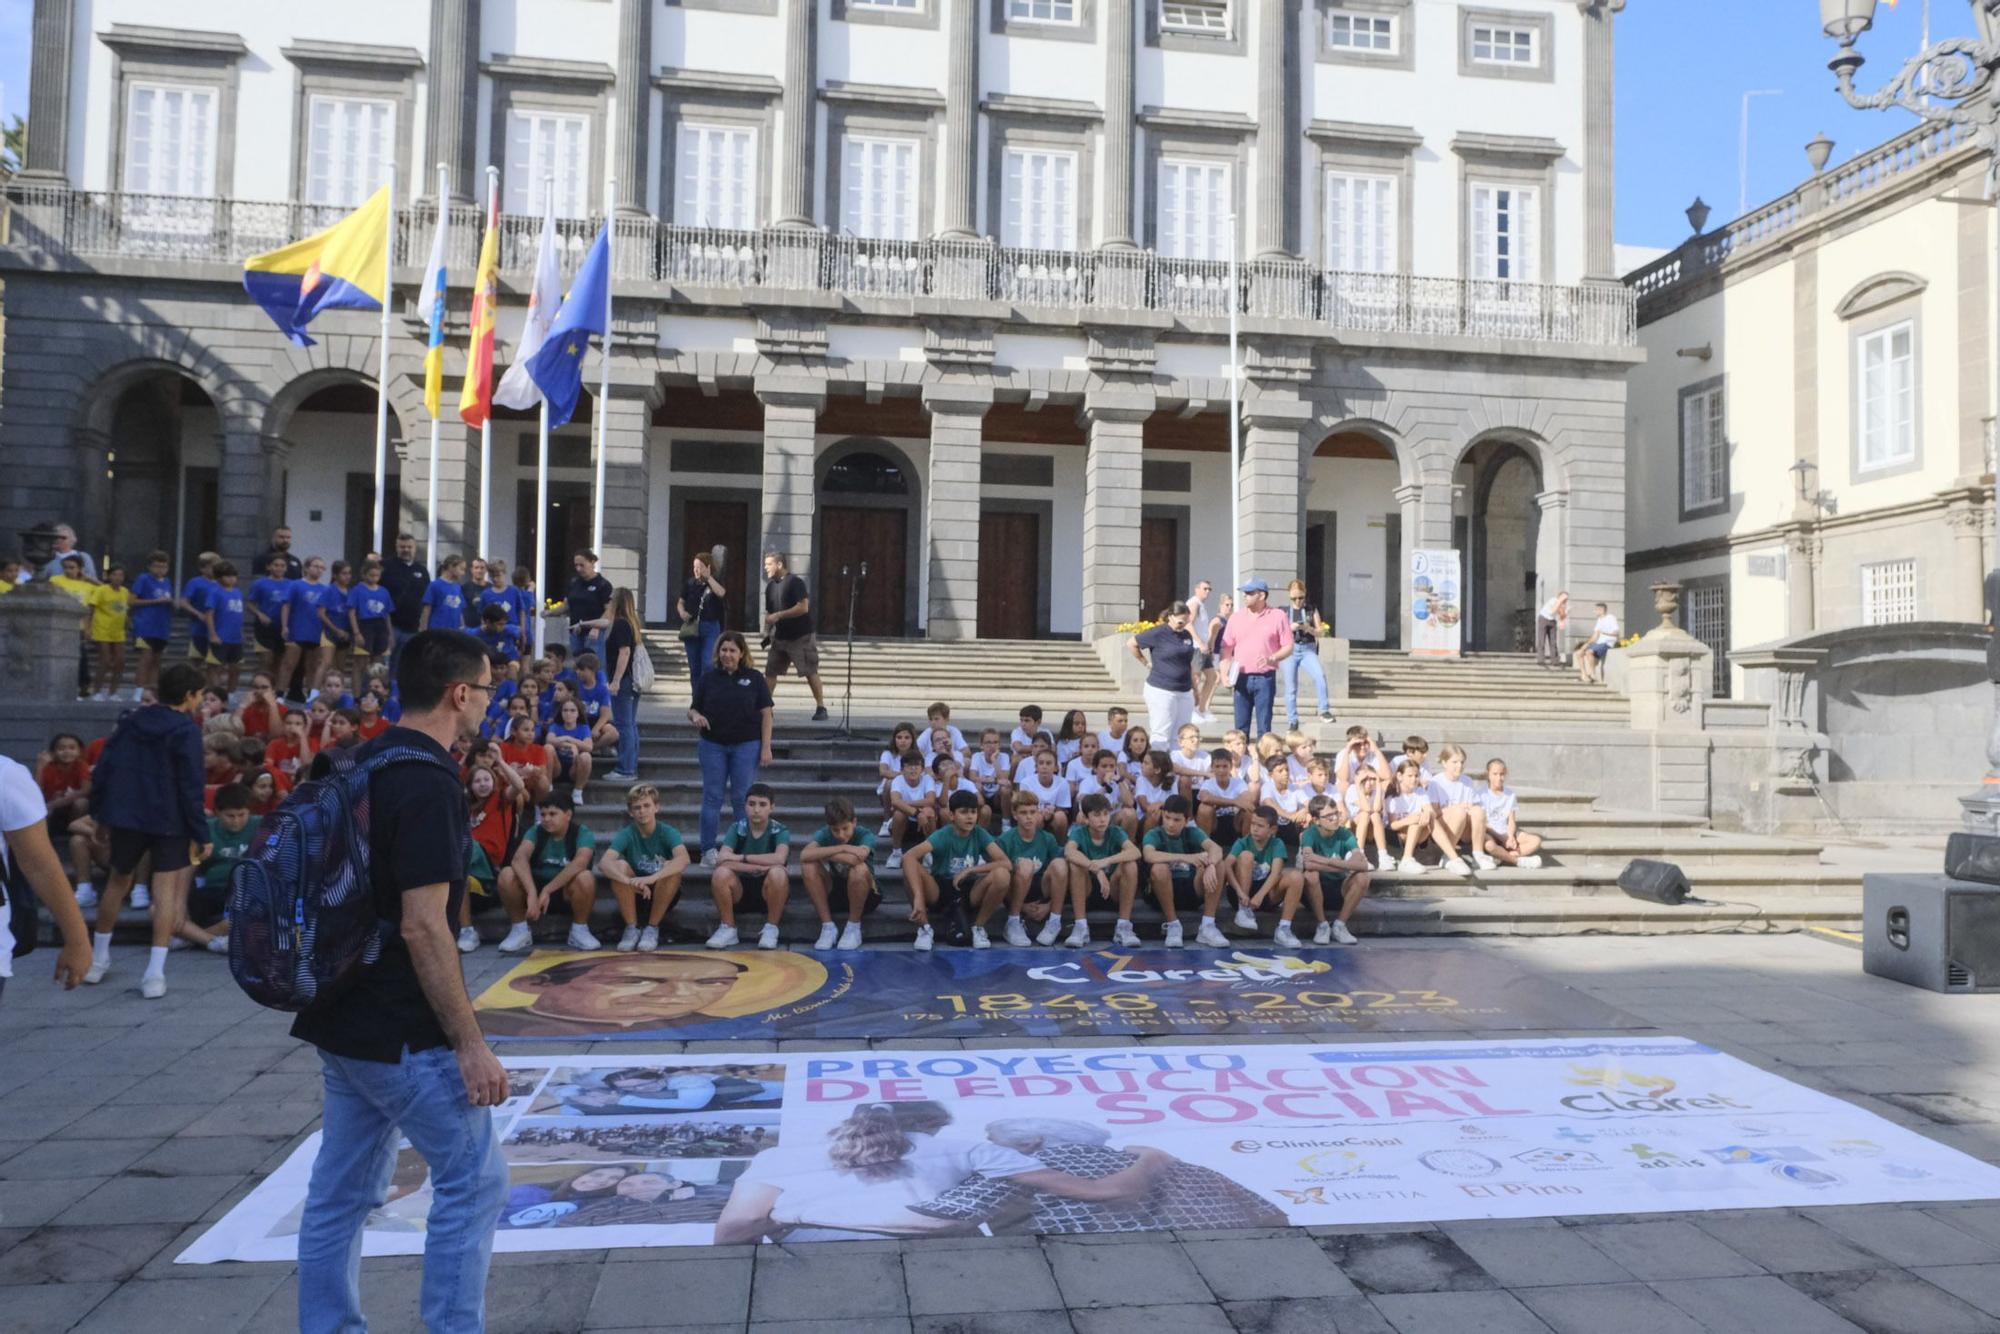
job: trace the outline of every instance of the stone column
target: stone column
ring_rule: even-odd
[[[816,419],[826,400],[825,381],[807,374],[796,372],[760,378],[755,389],[765,416],[761,507],[763,527],[760,552],[746,554],[744,574],[758,567],[763,551],[775,549],[785,554],[789,571],[811,582],[810,567],[814,553]]]
[[[476,550],[477,526],[476,518],[478,431],[456,422],[446,422],[439,432],[437,491],[438,509],[438,551],[425,553],[425,559],[434,570],[441,557],[454,553],[468,557],[488,554]],[[427,422],[402,480],[415,512],[420,549],[429,518],[422,511],[429,493],[429,447]]]
[[[1537,591],[1535,605],[1537,609],[1557,593],[1568,588],[1568,491],[1551,490],[1537,493],[1534,500],[1541,514],[1536,545],[1536,568],[1540,585]],[[1566,626],[1558,628],[1559,636],[1566,636],[1568,630]]]
[[[1969,494],[1965,503],[1947,509],[1945,517],[1954,539],[1954,547],[1948,593],[1940,609],[1945,618],[1976,624],[1985,622],[1984,585],[1987,571],[1985,542],[1991,511],[1984,503],[1985,496],[1976,491]]]
[[[1816,534],[1809,528],[1802,525],[1785,529],[1787,602],[1787,637],[1797,637],[1816,632],[1816,578],[1821,544]]]
[[[608,400],[601,406],[608,413],[604,441],[605,463],[604,532],[601,570],[614,585],[632,588],[644,608],[643,582],[649,525],[650,475],[650,428],[659,397],[655,376],[620,379],[616,363]]]
[[[614,133],[617,210],[620,214],[645,216],[648,212],[649,144],[651,98],[652,10],[656,0],[620,0],[617,73],[617,118]]]
[[[1089,394],[1079,418],[1088,432],[1084,501],[1082,637],[1086,643],[1112,633],[1117,625],[1137,617],[1140,597],[1141,456],[1143,424],[1154,408],[1151,389],[1123,389]]]
[[[813,224],[812,196],[816,130],[816,8],[814,0],[781,0],[785,7],[784,59],[785,71],[779,107],[780,151],[774,159],[778,171],[776,226],[809,227]]]
[[[1288,230],[1295,203],[1296,179],[1286,171],[1286,157],[1294,122],[1296,101],[1288,71],[1287,42],[1291,0],[1257,0],[1257,49],[1258,129],[1255,146],[1255,258],[1262,260],[1289,258]]]
[[[1296,399],[1257,397],[1245,403],[1241,477],[1238,492],[1242,549],[1241,564],[1244,578],[1262,577],[1277,587],[1300,575],[1306,494],[1304,438],[1313,416],[1313,405]]]
[[[979,49],[983,0],[962,0],[946,7],[948,51],[947,90],[942,146],[943,195],[940,234],[953,239],[971,239],[981,235],[976,220],[978,146],[977,135],[980,76]]]
[[[63,517],[77,531],[79,547],[88,552],[103,553],[114,524],[110,479],[108,475],[112,443],[108,433],[91,427],[77,426],[70,431],[71,451],[63,466],[75,477],[74,513]]]
[[[928,563],[927,635],[934,640],[967,640],[978,636],[980,506],[981,496],[980,459],[984,416],[995,399],[991,384],[938,383],[925,386],[922,399],[931,416],[931,440],[926,494],[925,532]]]
[[[448,168],[452,202],[471,203],[476,183],[483,197],[484,178],[476,180],[478,77],[482,0],[431,0],[427,106],[429,154],[419,169],[426,194],[433,164],[444,163]],[[406,197],[412,197],[413,182],[402,182],[398,190]]]
[[[1624,8],[1626,0],[1579,0],[1584,30],[1584,145],[1583,158],[1586,211],[1585,273],[1587,278],[1614,281],[1618,279],[1614,247],[1614,16]]]
[[[273,480],[282,483],[284,461],[289,449],[280,438],[262,436],[250,425],[225,421],[216,438],[221,463],[218,472],[217,551],[234,561],[245,562],[261,551],[274,523],[267,511],[267,502],[274,507],[281,490],[272,486]]]
[[[1135,13],[1133,0],[1105,0],[1106,44],[1106,98],[1100,170],[1104,173],[1102,244],[1106,249],[1132,249],[1136,245],[1133,236],[1133,183],[1135,152]]]
[[[1411,643],[1412,621],[1408,588],[1410,577],[1410,552],[1419,545],[1420,510],[1423,491],[1422,485],[1412,483],[1400,485],[1391,490],[1400,514],[1400,549],[1390,553],[1388,576],[1396,590],[1397,604],[1400,608],[1397,648],[1405,648]]]
[[[27,124],[35,127],[27,142],[25,168],[18,179],[24,184],[67,181],[73,35],[75,23],[75,0],[34,0],[31,34],[31,58]]]

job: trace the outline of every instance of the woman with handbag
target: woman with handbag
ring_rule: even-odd
[[[622,586],[614,591],[610,612],[610,624],[605,637],[603,657],[612,704],[613,724],[617,731],[616,769],[606,780],[615,783],[634,783],[640,747],[636,714],[640,692],[652,684],[652,667],[644,646],[643,631],[632,589]]]
[[[710,557],[705,553],[698,553],[692,557],[691,574],[677,603],[680,625],[679,634],[686,652],[691,684],[697,683],[713,663],[714,648],[722,630],[725,611],[726,589],[714,576]]]

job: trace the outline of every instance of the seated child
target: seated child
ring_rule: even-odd
[[[1318,921],[1312,943],[1321,946],[1335,941],[1346,946],[1358,943],[1347,925],[1353,911],[1365,895],[1370,882],[1370,866],[1360,851],[1352,830],[1344,825],[1339,805],[1326,796],[1313,797],[1309,809],[1312,825],[1301,835],[1298,866]],[[1340,903],[1335,918],[1329,923],[1324,906],[1329,894]]]
[[[766,919],[758,939],[758,949],[773,950],[780,945],[779,923],[789,894],[790,831],[773,817],[775,794],[769,785],[757,781],[746,789],[744,800],[746,818],[730,826],[720,837],[711,888],[721,923],[706,941],[708,949],[732,949],[739,941],[735,918],[738,906],[746,902],[752,886],[760,890]]]
[[[1225,747],[1211,751],[1211,771],[1196,787],[1196,816],[1198,825],[1208,836],[1233,844],[1240,830],[1247,827],[1249,814],[1256,806],[1255,794],[1245,780],[1235,773],[1236,755]]]
[[[983,926],[974,925],[975,915],[984,916],[1007,898],[1013,870],[995,838],[978,825],[979,803],[974,793],[956,792],[945,801],[949,821],[916,848],[917,855],[903,864],[912,906],[911,920],[919,924],[914,949],[932,950],[936,937],[929,917],[933,907],[963,926],[963,935],[975,949],[990,948],[990,940]]]
[[[1079,801],[1079,823],[1071,829],[1063,854],[1070,870],[1070,893],[1074,922],[1065,946],[1079,949],[1092,943],[1087,910],[1092,895],[1117,910],[1112,939],[1118,947],[1136,947],[1141,944],[1130,919],[1137,889],[1140,848],[1125,829],[1114,825],[1112,803],[1102,792],[1094,792]],[[1099,763],[1116,763],[1115,752],[1100,750]]]
[[[658,819],[658,791],[651,783],[637,783],[626,792],[627,825],[615,835],[598,867],[611,886],[624,927],[615,949],[622,951],[652,952],[658,949],[660,928],[680,890],[683,875],[690,863],[689,851],[678,829]],[[645,927],[639,926],[639,900],[647,900]],[[502,610],[498,603],[487,603],[486,610]]]
[[[824,807],[825,822],[800,853],[801,878],[822,925],[814,949],[858,950],[863,942],[861,919],[880,905],[881,896],[872,865],[876,834],[859,825],[853,805],[844,798],[834,797]],[[845,925],[836,930],[834,914],[835,895],[845,910]]]
[[[893,730],[887,746],[880,754],[878,762],[879,782],[878,787],[882,816],[879,837],[888,837],[892,832],[892,818],[894,813],[889,796],[890,783],[901,774],[901,758],[906,752],[916,749],[916,735],[914,725],[907,723],[898,723]]]
[[[1195,790],[1203,779],[1207,777],[1212,763],[1210,753],[1201,749],[1201,729],[1190,722],[1179,729],[1176,736],[1176,747],[1171,757],[1172,768],[1182,794],[1192,800]]]
[[[1467,874],[1468,869],[1455,850],[1463,843],[1480,870],[1492,870],[1497,864],[1484,848],[1487,832],[1482,793],[1484,785],[1475,783],[1465,776],[1466,752],[1455,744],[1447,744],[1439,751],[1439,765],[1427,785],[1436,813],[1435,820],[1444,843],[1453,850],[1447,858],[1447,868],[1457,874]]]
[[[1066,839],[1070,825],[1067,812],[1072,803],[1072,789],[1068,782],[1057,774],[1057,756],[1051,746],[1038,749],[1034,755],[1033,768],[1024,776],[1017,774],[1015,785],[1017,792],[1032,795],[1042,812],[1044,822],[1050,833],[1060,842]]]
[[[239,783],[224,786],[216,795],[214,813],[208,820],[209,832],[191,885],[185,917],[177,933],[179,938],[217,953],[227,953],[229,924],[226,913],[232,869],[248,854],[256,833],[251,822],[251,792]]]
[[[1458,859],[1438,826],[1435,807],[1429,795],[1428,785],[1422,780],[1420,764],[1409,762],[1397,768],[1394,792],[1385,799],[1384,808],[1388,830],[1396,836],[1403,852],[1399,868],[1403,874],[1421,874],[1426,868],[1418,854],[1425,843],[1435,843],[1448,864]],[[1469,868],[1459,861],[1460,873],[1469,872]]]
[[[988,727],[981,732],[979,749],[971,754],[967,763],[967,774],[977,787],[982,800],[994,818],[1003,818],[1012,810],[1011,766],[1000,750],[1001,737],[998,729]]]
[[[1301,947],[1290,926],[1303,889],[1303,877],[1287,865],[1287,848],[1277,835],[1278,813],[1269,805],[1259,805],[1248,819],[1249,832],[1236,840],[1230,851],[1227,873],[1237,905],[1234,923],[1240,930],[1257,931],[1256,909],[1275,896],[1279,900],[1280,921],[1272,936],[1274,944],[1286,948]]]
[[[595,854],[595,836],[575,813],[573,794],[566,788],[554,788],[538,799],[538,825],[518,843],[511,862],[498,875],[499,895],[511,921],[510,931],[498,948],[503,953],[521,953],[533,945],[530,924],[545,915],[558,893],[563,897],[572,918],[565,945],[572,950],[595,951],[602,947],[588,926],[595,898],[596,880],[589,866]]]
[[[1181,795],[1172,756],[1165,752],[1155,751],[1148,754],[1145,763],[1145,771],[1132,787],[1141,831],[1148,831],[1158,826],[1161,820],[1165,802],[1172,796]],[[1194,810],[1190,801],[1188,811]]]
[[[1539,835],[1518,830],[1518,798],[1506,783],[1508,771],[1504,761],[1495,757],[1488,762],[1485,772],[1486,784],[1480,795],[1486,822],[1485,851],[1498,862],[1524,869],[1539,869],[1543,863],[1539,851],[1543,841]]]
[[[890,783],[889,792],[891,819],[891,846],[886,869],[895,870],[902,866],[905,851],[928,837],[938,827],[939,791],[935,780],[925,769],[924,756],[914,747],[899,756],[899,773]]]
[[[1137,822],[1134,802],[1124,768],[1115,752],[1101,748],[1096,754],[1093,773],[1074,789],[1080,813],[1082,801],[1093,795],[1102,795],[1110,805],[1111,822],[1129,838],[1136,836]]]
[[[1062,909],[1068,890],[1068,866],[1056,837],[1044,827],[1044,810],[1033,793],[1015,792],[1012,799],[1013,826],[999,838],[999,847],[1012,866],[1005,939],[1010,946],[1025,947],[1031,944],[1025,922],[1034,921],[1045,923],[1031,943],[1052,946],[1060,936]],[[981,928],[990,909],[977,914],[974,925]]]
[[[1176,793],[1166,798],[1160,808],[1158,825],[1145,834],[1141,848],[1149,883],[1164,918],[1164,944],[1169,948],[1180,948],[1183,943],[1183,926],[1179,919],[1179,911],[1200,911],[1197,944],[1212,948],[1225,948],[1229,943],[1217,927],[1216,918],[1222,886],[1222,847],[1218,841],[1207,838],[1191,817],[1192,805],[1186,797]]]

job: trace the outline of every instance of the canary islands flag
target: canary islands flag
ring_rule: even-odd
[[[604,335],[609,283],[609,222],[605,223],[580,266],[542,346],[527,363],[528,374],[547,402],[550,427],[565,425],[572,418],[579,396],[583,361],[592,334]]]
[[[282,248],[249,258],[245,264],[244,284],[247,291],[296,345],[309,346],[314,342],[303,330],[321,311],[338,308],[381,310],[385,299],[390,190],[385,185],[354,211],[326,230]]]
[[[425,377],[424,397],[428,413],[434,419],[439,418],[443,373],[443,344],[447,283],[447,255],[448,213],[441,204],[432,248],[418,299],[418,311],[427,323],[428,337],[424,361]]]

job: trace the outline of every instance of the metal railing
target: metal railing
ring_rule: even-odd
[[[665,284],[697,303],[734,291],[820,291],[860,299],[926,299],[1011,306],[1032,319],[1034,312],[1160,311],[1191,320],[1226,320],[1232,307],[1246,317],[1316,324],[1336,333],[1432,336],[1626,346],[1636,342],[1636,288],[1604,283],[1569,286],[1325,270],[1299,261],[1251,261],[1237,265],[1234,284],[1226,261],[1176,259],[1150,251],[1071,251],[1001,247],[980,239],[886,240],[798,228],[716,229],[663,224],[651,216],[618,214],[614,218],[614,276],[627,282]],[[344,211],[331,206],[17,187],[10,197],[13,247],[83,258],[136,258],[166,263],[237,263],[330,226]],[[500,273],[518,284],[530,278],[542,229],[539,216],[506,214],[500,218],[497,248]],[[436,206],[423,199],[398,210],[394,245],[398,265],[421,265],[430,249]],[[455,205],[448,208],[450,272],[461,282],[474,270],[484,219],[478,207]],[[559,259],[564,276],[573,274],[602,224],[600,216],[558,219]]]

